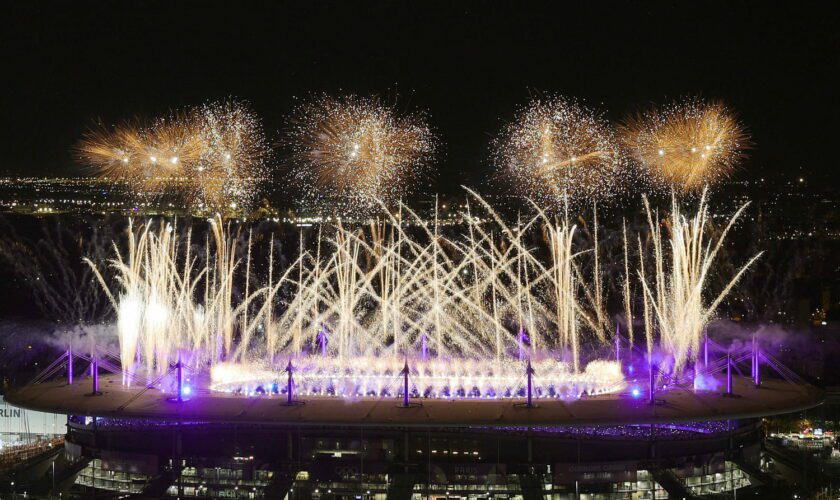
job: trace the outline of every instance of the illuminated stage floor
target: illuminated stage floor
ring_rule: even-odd
[[[626,395],[606,395],[575,400],[535,399],[536,408],[525,408],[515,400],[468,400],[412,399],[417,406],[401,408],[399,399],[312,397],[301,399],[304,404],[286,405],[284,395],[250,397],[218,393],[196,393],[186,402],[169,401],[170,396],[158,390],[122,386],[118,376],[102,376],[100,396],[89,396],[91,384],[84,380],[71,385],[58,381],[28,386],[6,396],[8,403],[24,408],[49,412],[80,415],[137,418],[193,420],[215,422],[270,423],[303,425],[456,427],[467,426],[492,426],[610,425],[753,418],[802,410],[819,405],[824,397],[822,390],[806,385],[797,385],[777,380],[766,380],[760,388],[754,387],[750,379],[737,377],[734,381],[734,397],[726,397],[719,393],[672,389],[657,394],[657,405],[649,405],[645,396],[636,399]]]

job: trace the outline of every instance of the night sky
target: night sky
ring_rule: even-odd
[[[227,7],[205,2],[178,2],[174,10],[165,2],[6,2],[0,15],[3,111],[0,174],[83,174],[74,160],[71,147],[98,117],[108,124],[137,115],[152,116],[169,110],[231,96],[249,101],[264,121],[268,137],[276,138],[296,98],[315,92],[399,95],[398,106],[427,110],[446,147],[437,178],[438,191],[454,191],[460,183],[478,184],[489,175],[488,140],[529,96],[557,92],[605,109],[615,119],[644,105],[692,94],[722,99],[736,109],[753,134],[755,147],[738,178],[815,176],[829,179],[835,167],[840,63],[840,18],[831,3],[773,2],[586,2],[573,9],[568,2],[533,3],[395,2],[226,2]]]

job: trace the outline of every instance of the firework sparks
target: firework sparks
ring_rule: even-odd
[[[623,139],[635,158],[647,172],[649,178],[658,187],[666,187],[685,192],[696,192],[727,177],[743,156],[749,141],[747,133],[734,116],[721,102],[706,102],[696,99],[690,99],[683,102],[676,102],[661,109],[654,109],[631,118],[623,126]]]
[[[290,147],[295,176],[306,192],[306,196],[320,202],[328,198],[335,201],[342,211],[363,212],[378,207],[379,202],[391,205],[411,191],[425,172],[437,149],[437,141],[421,114],[399,114],[391,107],[385,106],[376,98],[365,98],[351,95],[339,98],[321,96],[300,106],[292,116],[287,139]]]
[[[198,134],[203,145],[201,161],[195,164],[190,176],[195,179],[193,197],[194,201],[213,207],[228,207],[235,208],[237,203],[242,206],[250,206],[256,195],[259,181],[267,176],[265,161],[268,152],[259,119],[247,107],[239,103],[229,101],[205,105],[197,110]]]
[[[493,159],[501,175],[512,178],[521,193],[545,205],[558,205],[567,200],[572,201],[608,198],[622,192],[628,187],[627,162],[618,145],[611,127],[601,116],[571,100],[557,96],[531,102],[520,111],[515,118],[493,142]]]
[[[106,264],[87,261],[116,309],[123,370],[130,374],[144,364],[148,381],[164,375],[181,356],[199,371],[211,367],[211,389],[252,394],[269,390],[284,378],[277,361],[292,359],[295,364],[295,384],[308,395],[381,396],[398,394],[400,366],[409,362],[418,393],[428,397],[516,397],[525,390],[525,368],[532,363],[538,374],[537,391],[554,396],[607,393],[621,390],[625,384],[620,362],[600,358],[614,340],[603,335],[604,304],[588,284],[604,279],[599,266],[586,266],[574,225],[542,213],[518,222],[514,231],[486,201],[473,194],[491,222],[469,217],[463,230],[441,235],[438,221],[424,233],[407,228],[423,224],[423,219],[403,206],[406,217],[364,227],[339,223],[309,247],[301,236],[298,258],[276,270],[270,245],[267,280],[251,281],[252,240],[217,217],[212,219],[203,263],[195,259],[191,229],[182,232],[166,221],[127,231],[127,247]],[[714,238],[709,237],[710,214],[703,197],[695,216],[684,215],[675,197],[666,231],[658,214],[645,203],[649,234],[637,236],[652,241],[652,252],[640,252],[636,283],[642,296],[642,319],[648,356],[657,351],[668,359],[666,372],[681,377],[697,358],[703,331],[720,304],[758,257],[751,258],[710,301],[708,284],[720,248],[745,207],[741,208]],[[535,237],[547,233],[546,246],[534,246]],[[627,284],[625,304],[638,301]]]
[[[215,210],[249,206],[253,201],[260,180],[266,176],[265,160],[268,151],[259,120],[246,105],[232,100],[200,106],[155,120],[150,125],[124,124],[109,130],[102,128],[89,132],[78,147],[82,161],[93,168],[100,177],[127,180],[138,197],[153,197],[165,194],[174,194],[183,200],[187,206]]]
[[[77,148],[83,162],[93,168],[100,177],[107,178],[121,178],[136,182],[146,177],[146,165],[152,161],[147,147],[144,130],[140,126],[128,123],[124,123],[109,130],[102,126],[88,132]]]

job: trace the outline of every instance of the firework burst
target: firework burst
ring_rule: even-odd
[[[260,181],[266,177],[265,162],[268,150],[259,120],[246,105],[232,100],[200,106],[153,120],[151,124],[127,123],[109,130],[100,127],[88,133],[77,148],[82,162],[92,167],[100,177],[128,181],[136,195],[141,198],[151,198],[173,194],[189,207],[217,210],[249,206],[253,201]]]
[[[145,164],[150,161],[146,146],[143,129],[138,125],[130,123],[124,123],[109,130],[101,125],[87,132],[77,148],[82,162],[92,168],[102,178],[118,178],[127,179],[134,182],[145,177]]]
[[[194,164],[190,175],[194,189],[191,196],[194,202],[216,208],[223,207],[249,206],[253,203],[260,181],[268,177],[266,162],[268,150],[259,119],[246,105],[232,101],[204,105],[195,111],[197,127],[196,134],[201,139],[202,149],[200,161]]]
[[[499,174],[505,178],[513,179],[520,193],[547,206],[559,206],[567,201],[594,200],[612,197],[626,190],[628,183],[627,162],[608,123],[598,114],[572,100],[557,96],[532,101],[518,112],[516,117],[492,143],[493,159]]]
[[[749,145],[749,137],[732,112],[721,102],[704,102],[698,99],[689,99],[682,102],[676,102],[663,108],[656,108],[629,118],[622,127],[622,138],[635,159],[646,171],[648,178],[657,186],[684,192],[696,192],[729,176]]]
[[[437,140],[421,114],[400,114],[392,107],[384,106],[377,97],[368,98],[351,95],[338,98],[320,96],[299,106],[290,119],[287,139],[296,178],[310,200],[317,203],[334,202],[341,211],[358,213],[377,208],[380,202],[391,205],[412,190],[427,171],[437,149]]]

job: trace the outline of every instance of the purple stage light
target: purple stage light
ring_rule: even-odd
[[[403,393],[403,407],[410,407],[409,377],[409,373],[410,373],[407,360],[406,361],[403,369],[400,374],[403,375],[404,382]]]
[[[67,377],[68,385],[72,385],[74,377],[73,368],[73,357],[72,344],[68,347],[67,356]]]
[[[293,396],[294,388],[294,381],[293,376],[294,368],[292,364],[292,360],[290,358],[285,370],[288,374],[287,385],[286,394],[287,392],[287,404],[294,404],[294,394]]]
[[[532,379],[533,375],[535,371],[532,366],[529,358],[527,365],[526,371],[527,379],[527,405],[529,408],[533,406],[532,401],[533,384]]]
[[[733,395],[732,369],[731,353],[727,351],[726,364],[726,392],[725,394],[729,396]]]
[[[90,394],[91,396],[101,395],[99,381],[99,376],[98,361],[96,357],[92,355],[91,357],[92,359],[90,366],[90,372],[92,384],[92,390]]]
[[[175,366],[176,370],[177,384],[177,399],[179,402],[183,401],[184,390],[183,379],[183,366],[181,360],[181,356],[179,352],[178,356],[178,360]]]
[[[655,384],[655,366],[654,368],[652,353],[649,357],[649,403],[654,405],[655,401],[655,393],[656,389]]]
[[[530,338],[523,328],[520,328],[517,335],[517,341],[519,352],[519,360],[521,361],[525,360],[526,356],[526,345],[530,345]]]
[[[322,325],[318,333],[317,338],[321,351],[321,355],[326,358],[327,352],[328,336],[326,326]]]

